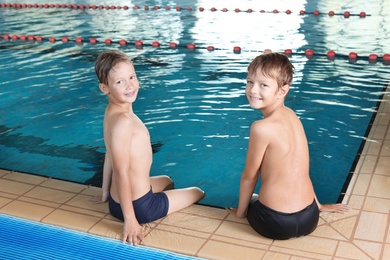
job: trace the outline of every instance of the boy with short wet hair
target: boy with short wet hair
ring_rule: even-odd
[[[292,110],[284,106],[284,101],[293,78],[294,67],[285,55],[268,51],[256,57],[249,65],[246,88],[246,95],[251,107],[260,110],[264,118],[253,123],[250,129],[250,135],[245,166],[241,178],[240,185],[239,204],[237,209],[230,209],[231,213],[240,218],[247,217],[249,223],[255,231],[266,237],[274,239],[286,239],[309,234],[317,227],[320,211],[344,212],[349,209],[346,205],[338,204],[321,205],[317,200],[309,174],[309,151],[306,136],[301,122]],[[252,196],[259,176],[261,180],[261,185],[258,196]]]
[[[144,239],[141,230],[141,224],[150,222],[191,205],[204,198],[204,192],[198,188],[194,187],[184,189],[166,190],[173,185],[172,180],[166,176],[149,177],[152,160],[152,149],[148,130],[141,120],[134,114],[132,105],[138,95],[139,84],[134,67],[127,55],[117,50],[107,50],[99,54],[95,66],[95,71],[100,82],[99,89],[109,98],[104,117],[104,139],[106,147],[106,154],[103,173],[102,200],[108,200],[110,213],[115,217],[123,221],[123,242],[127,241],[132,245],[136,245]]]

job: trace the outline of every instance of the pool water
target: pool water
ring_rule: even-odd
[[[388,80],[390,66],[380,60],[370,63],[366,57],[371,53],[382,55],[389,52],[389,39],[382,39],[387,30],[385,13],[389,14],[390,5],[375,0],[369,8],[361,1],[352,1],[346,4],[329,1],[309,4],[304,1],[296,1],[293,5],[284,1],[273,1],[265,6],[248,0],[241,3],[212,1],[158,1],[161,7],[170,5],[173,10],[154,10],[155,1],[133,1],[129,6],[140,5],[141,9],[87,10],[56,8],[0,8],[0,34],[45,36],[43,42],[0,39],[0,168],[43,175],[66,180],[100,186],[104,151],[102,128],[103,115],[107,100],[100,92],[93,68],[95,60],[100,51],[110,48],[125,51],[133,61],[140,81],[141,87],[134,109],[150,131],[154,154],[151,175],[167,174],[173,178],[177,187],[197,186],[206,191],[206,198],[200,203],[220,207],[237,206],[240,175],[244,166],[250,123],[262,118],[261,113],[250,108],[245,97],[246,67],[253,58],[267,48],[277,51],[292,49],[293,53],[290,58],[296,68],[294,81],[285,103],[297,113],[305,127],[311,156],[311,177],[319,200],[324,203],[335,202],[339,199],[362,145],[366,140],[366,134]],[[300,9],[342,12],[348,10],[355,14],[365,11],[369,14],[366,18],[320,15],[297,15]],[[240,6],[243,10],[253,7],[254,13],[210,11],[211,7],[233,9]],[[259,13],[261,9],[272,11],[276,8],[282,10],[291,9],[293,14]],[[341,55],[332,61],[328,60],[326,53],[331,48]],[[347,56],[352,50],[360,55],[356,61],[349,61]],[[195,8],[191,11],[174,11],[176,5]],[[304,55],[305,49],[312,49],[316,52],[312,59]],[[135,48],[134,41],[139,39],[144,42],[143,48]],[[102,1],[102,4],[121,5],[121,1]],[[119,39],[126,39],[129,43],[123,47],[118,44]],[[77,45],[73,40],[81,36],[85,42]],[[188,43],[195,43],[197,47],[194,51],[186,47]],[[161,45],[158,49],[151,46],[152,41],[159,41]],[[87,41],[94,36],[99,42],[93,45]],[[169,42],[178,42],[178,48],[169,48]],[[241,46],[241,53],[233,52],[233,46]],[[67,44],[60,41],[65,35],[71,39]],[[115,42],[111,45],[103,43],[108,37]],[[209,51],[205,48],[211,44],[217,50]],[[57,37],[54,43],[48,41],[48,37]],[[197,9],[201,6],[206,7],[203,13]],[[152,7],[147,11],[142,8],[146,5]]]

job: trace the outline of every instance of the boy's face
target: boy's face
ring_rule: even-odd
[[[108,76],[108,85],[100,84],[99,86],[102,92],[109,96],[112,102],[113,101],[121,103],[133,103],[136,99],[138,92],[139,88],[139,84],[134,67],[130,61],[126,62],[121,62],[111,69]]]
[[[251,107],[255,109],[262,109],[271,106],[277,102],[279,95],[279,90],[278,86],[277,81],[269,77],[266,77],[261,71],[261,69],[257,69],[256,73],[248,74],[246,88],[246,95],[248,100]]]

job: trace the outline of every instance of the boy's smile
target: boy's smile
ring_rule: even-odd
[[[273,79],[264,75],[259,68],[256,74],[248,75],[247,80],[246,89],[246,93],[250,106],[255,109],[263,109],[274,104],[276,100],[278,89],[277,81]]]

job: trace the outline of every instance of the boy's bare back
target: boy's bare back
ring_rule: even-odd
[[[315,196],[311,181],[309,177],[309,157],[307,140],[301,123],[293,111],[282,105],[277,108],[270,116],[253,124],[251,129],[250,146],[260,146],[254,150],[265,150],[260,169],[260,177],[262,184],[259,193],[260,202],[273,209],[281,212],[290,213],[298,211],[302,209],[313,202]]]
[[[129,180],[129,184],[131,184],[132,198],[134,200],[139,198],[149,191],[150,188],[149,173],[152,162],[152,149],[150,145],[150,138],[149,133],[145,126],[135,114],[122,111],[116,107],[109,104],[106,110],[104,124],[104,136],[106,144],[107,154],[110,160],[117,160],[112,164],[127,168],[127,173]],[[118,190],[116,183],[116,175],[113,175],[110,191],[111,196],[115,201],[119,201]],[[115,149],[116,146],[116,156],[112,156],[112,149]]]

